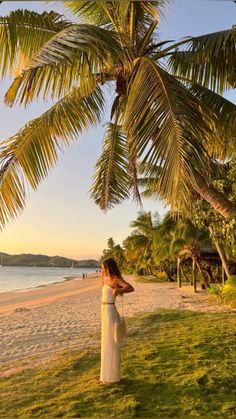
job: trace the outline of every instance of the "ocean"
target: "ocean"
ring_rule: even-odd
[[[68,277],[82,278],[83,273],[88,273],[96,272],[96,268],[61,268],[57,267],[53,268],[41,267],[16,267],[2,266],[0,269],[0,293],[4,292],[29,289],[57,282],[62,282]]]

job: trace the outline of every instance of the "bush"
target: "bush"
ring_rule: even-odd
[[[166,273],[162,271],[157,271],[155,274],[156,278],[161,282],[169,281],[168,280],[168,278]]]
[[[222,290],[222,295],[224,302],[230,306],[231,307],[236,307],[236,275],[232,276],[230,276],[227,280]]]
[[[216,298],[217,301],[222,301],[222,287],[218,285],[214,284],[213,286],[212,284],[210,288],[207,288],[207,293],[211,295]]]

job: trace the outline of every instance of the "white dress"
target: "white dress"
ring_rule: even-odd
[[[116,382],[120,381],[120,367],[121,361],[120,348],[120,344],[119,340],[115,334],[115,323],[119,314],[115,305],[116,304],[101,304],[101,321],[102,325],[101,336],[101,363],[100,380],[103,382]],[[112,289],[108,284],[104,284],[102,288],[102,302],[115,303],[116,297],[112,293]]]

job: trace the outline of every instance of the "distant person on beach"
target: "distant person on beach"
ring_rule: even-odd
[[[82,276],[83,280],[85,278],[85,274],[83,272]]]
[[[119,334],[115,333],[117,322],[119,323],[120,316],[115,305],[116,296],[126,293],[133,292],[134,290],[133,286],[124,280],[121,275],[120,271],[114,259],[110,258],[103,261],[102,266],[101,278],[102,286],[101,320],[102,325],[101,340],[101,362],[100,379],[99,384],[112,383],[120,382],[120,363],[121,359],[120,348],[120,338]]]

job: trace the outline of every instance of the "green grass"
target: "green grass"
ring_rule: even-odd
[[[137,282],[144,283],[159,283],[168,282],[168,279],[166,278],[159,278],[156,276],[150,276],[140,275],[135,278],[136,283]]]
[[[188,311],[161,310],[152,314],[148,314],[128,320],[129,337],[122,349],[122,381],[117,385],[98,385],[100,361],[99,348],[89,351],[68,352],[61,355],[47,365],[27,370],[0,381],[0,417],[127,417],[152,417],[161,418],[172,417],[176,418],[186,416],[190,417],[229,418],[236,416],[236,353],[235,349],[236,331],[235,313],[196,313]]]

